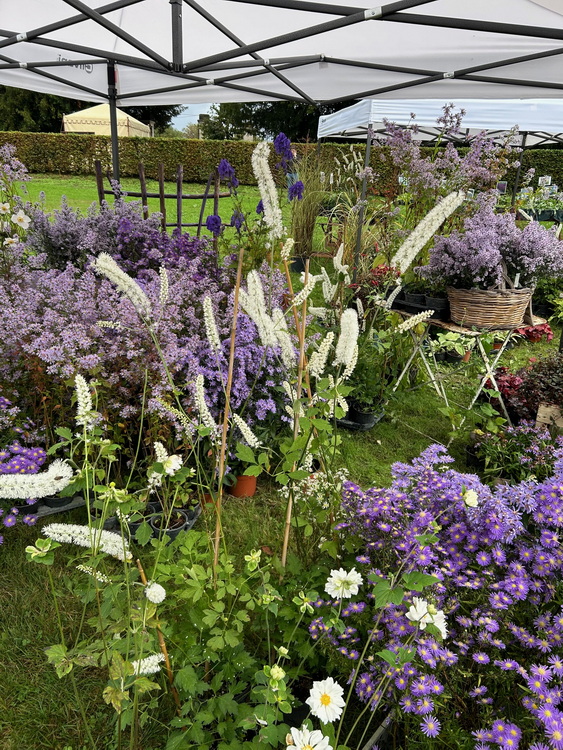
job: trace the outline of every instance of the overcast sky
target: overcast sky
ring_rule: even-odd
[[[199,115],[208,112],[210,107],[213,106],[209,103],[201,103],[199,104],[191,104],[187,106],[183,113],[172,120],[172,126],[178,130],[183,130],[188,124],[197,122]]]

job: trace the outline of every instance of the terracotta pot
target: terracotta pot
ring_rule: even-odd
[[[229,494],[235,497],[253,497],[256,491],[257,481],[256,476],[249,476],[243,475],[237,477],[235,484],[229,487],[227,490]]]
[[[462,359],[463,362],[466,363],[470,361],[471,355],[471,350],[467,350],[463,356]]]

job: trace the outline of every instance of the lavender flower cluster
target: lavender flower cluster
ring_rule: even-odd
[[[494,210],[494,200],[489,196],[480,196],[479,209],[475,215],[465,220],[463,232],[455,231],[448,236],[437,237],[430,253],[429,264],[421,270],[421,274],[431,279],[439,279],[454,287],[465,288],[487,288],[502,285],[506,280],[506,274],[513,281],[518,274],[520,286],[534,284],[538,278],[563,275],[563,243],[552,230],[546,229],[536,222],[531,222],[522,230],[517,226],[514,214],[497,214]]]
[[[563,609],[561,603],[561,576],[563,569],[563,546],[559,537],[563,521],[563,450],[557,451],[554,474],[542,483],[530,481],[490,489],[474,475],[460,473],[447,466],[453,461],[442,446],[432,445],[410,464],[395,464],[390,488],[362,490],[351,482],[344,485],[342,506],[346,519],[340,526],[355,534],[362,548],[357,560],[375,580],[388,578],[386,572],[405,564],[404,570],[428,573],[439,579],[430,589],[435,605],[446,614],[449,633],[444,642],[413,626],[406,613],[415,592],[408,592],[402,605],[386,604],[377,625],[368,593],[361,601],[349,602],[341,614],[351,621],[343,633],[333,632],[321,615],[310,625],[313,638],[322,634],[334,652],[355,662],[369,633],[373,643],[354,684],[358,697],[373,708],[381,705],[398,710],[408,732],[414,720],[426,736],[435,737],[444,726],[454,736],[474,737],[476,750],[486,750],[495,746],[517,748],[523,739],[535,748],[563,748]],[[386,649],[396,654],[413,637],[414,652],[406,663],[392,668],[376,652]],[[335,605],[321,600],[316,606]]]

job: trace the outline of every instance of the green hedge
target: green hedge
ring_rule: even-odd
[[[251,154],[255,144],[247,141],[219,141],[155,138],[122,138],[120,142],[121,176],[137,176],[139,161],[144,162],[146,177],[157,178],[159,162],[164,164],[166,178],[174,181],[178,163],[183,165],[185,182],[205,182],[222,157],[228,159],[235,169],[240,183],[250,185],[256,184],[251,165]],[[16,146],[18,156],[32,173],[48,173],[93,175],[95,159],[102,161],[104,172],[111,169],[111,150],[109,136],[12,132],[0,132],[0,145],[11,143]],[[524,152],[522,160],[523,172],[533,166],[537,175],[551,174],[554,182],[563,187],[563,151],[558,149],[531,149]],[[389,160],[381,161],[381,149],[372,149],[371,165],[380,177],[375,189],[384,194],[392,184],[393,170]],[[350,150],[347,144],[323,143],[321,147],[322,159],[327,176],[333,168],[334,157]],[[317,148],[315,144],[296,144],[299,154]],[[364,156],[365,144],[353,146]],[[515,170],[511,170],[509,181],[513,179]],[[272,166],[277,161],[273,153]]]

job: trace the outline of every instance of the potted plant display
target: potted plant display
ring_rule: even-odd
[[[486,195],[478,199],[479,208],[476,214],[464,221],[464,232],[454,231],[448,236],[438,237],[430,253],[429,264],[421,270],[430,279],[439,279],[447,283],[451,317],[457,324],[487,328],[515,328],[522,324],[525,312],[530,303],[536,281],[543,276],[560,276],[563,272],[563,244],[554,232],[546,229],[536,222],[531,222],[522,229],[516,225],[515,214],[497,214],[494,210],[494,199]]]
[[[475,339],[457,332],[451,331],[447,331],[438,333],[435,339],[431,340],[431,346],[436,359],[454,363],[452,362],[468,361],[472,350],[475,344]]]

